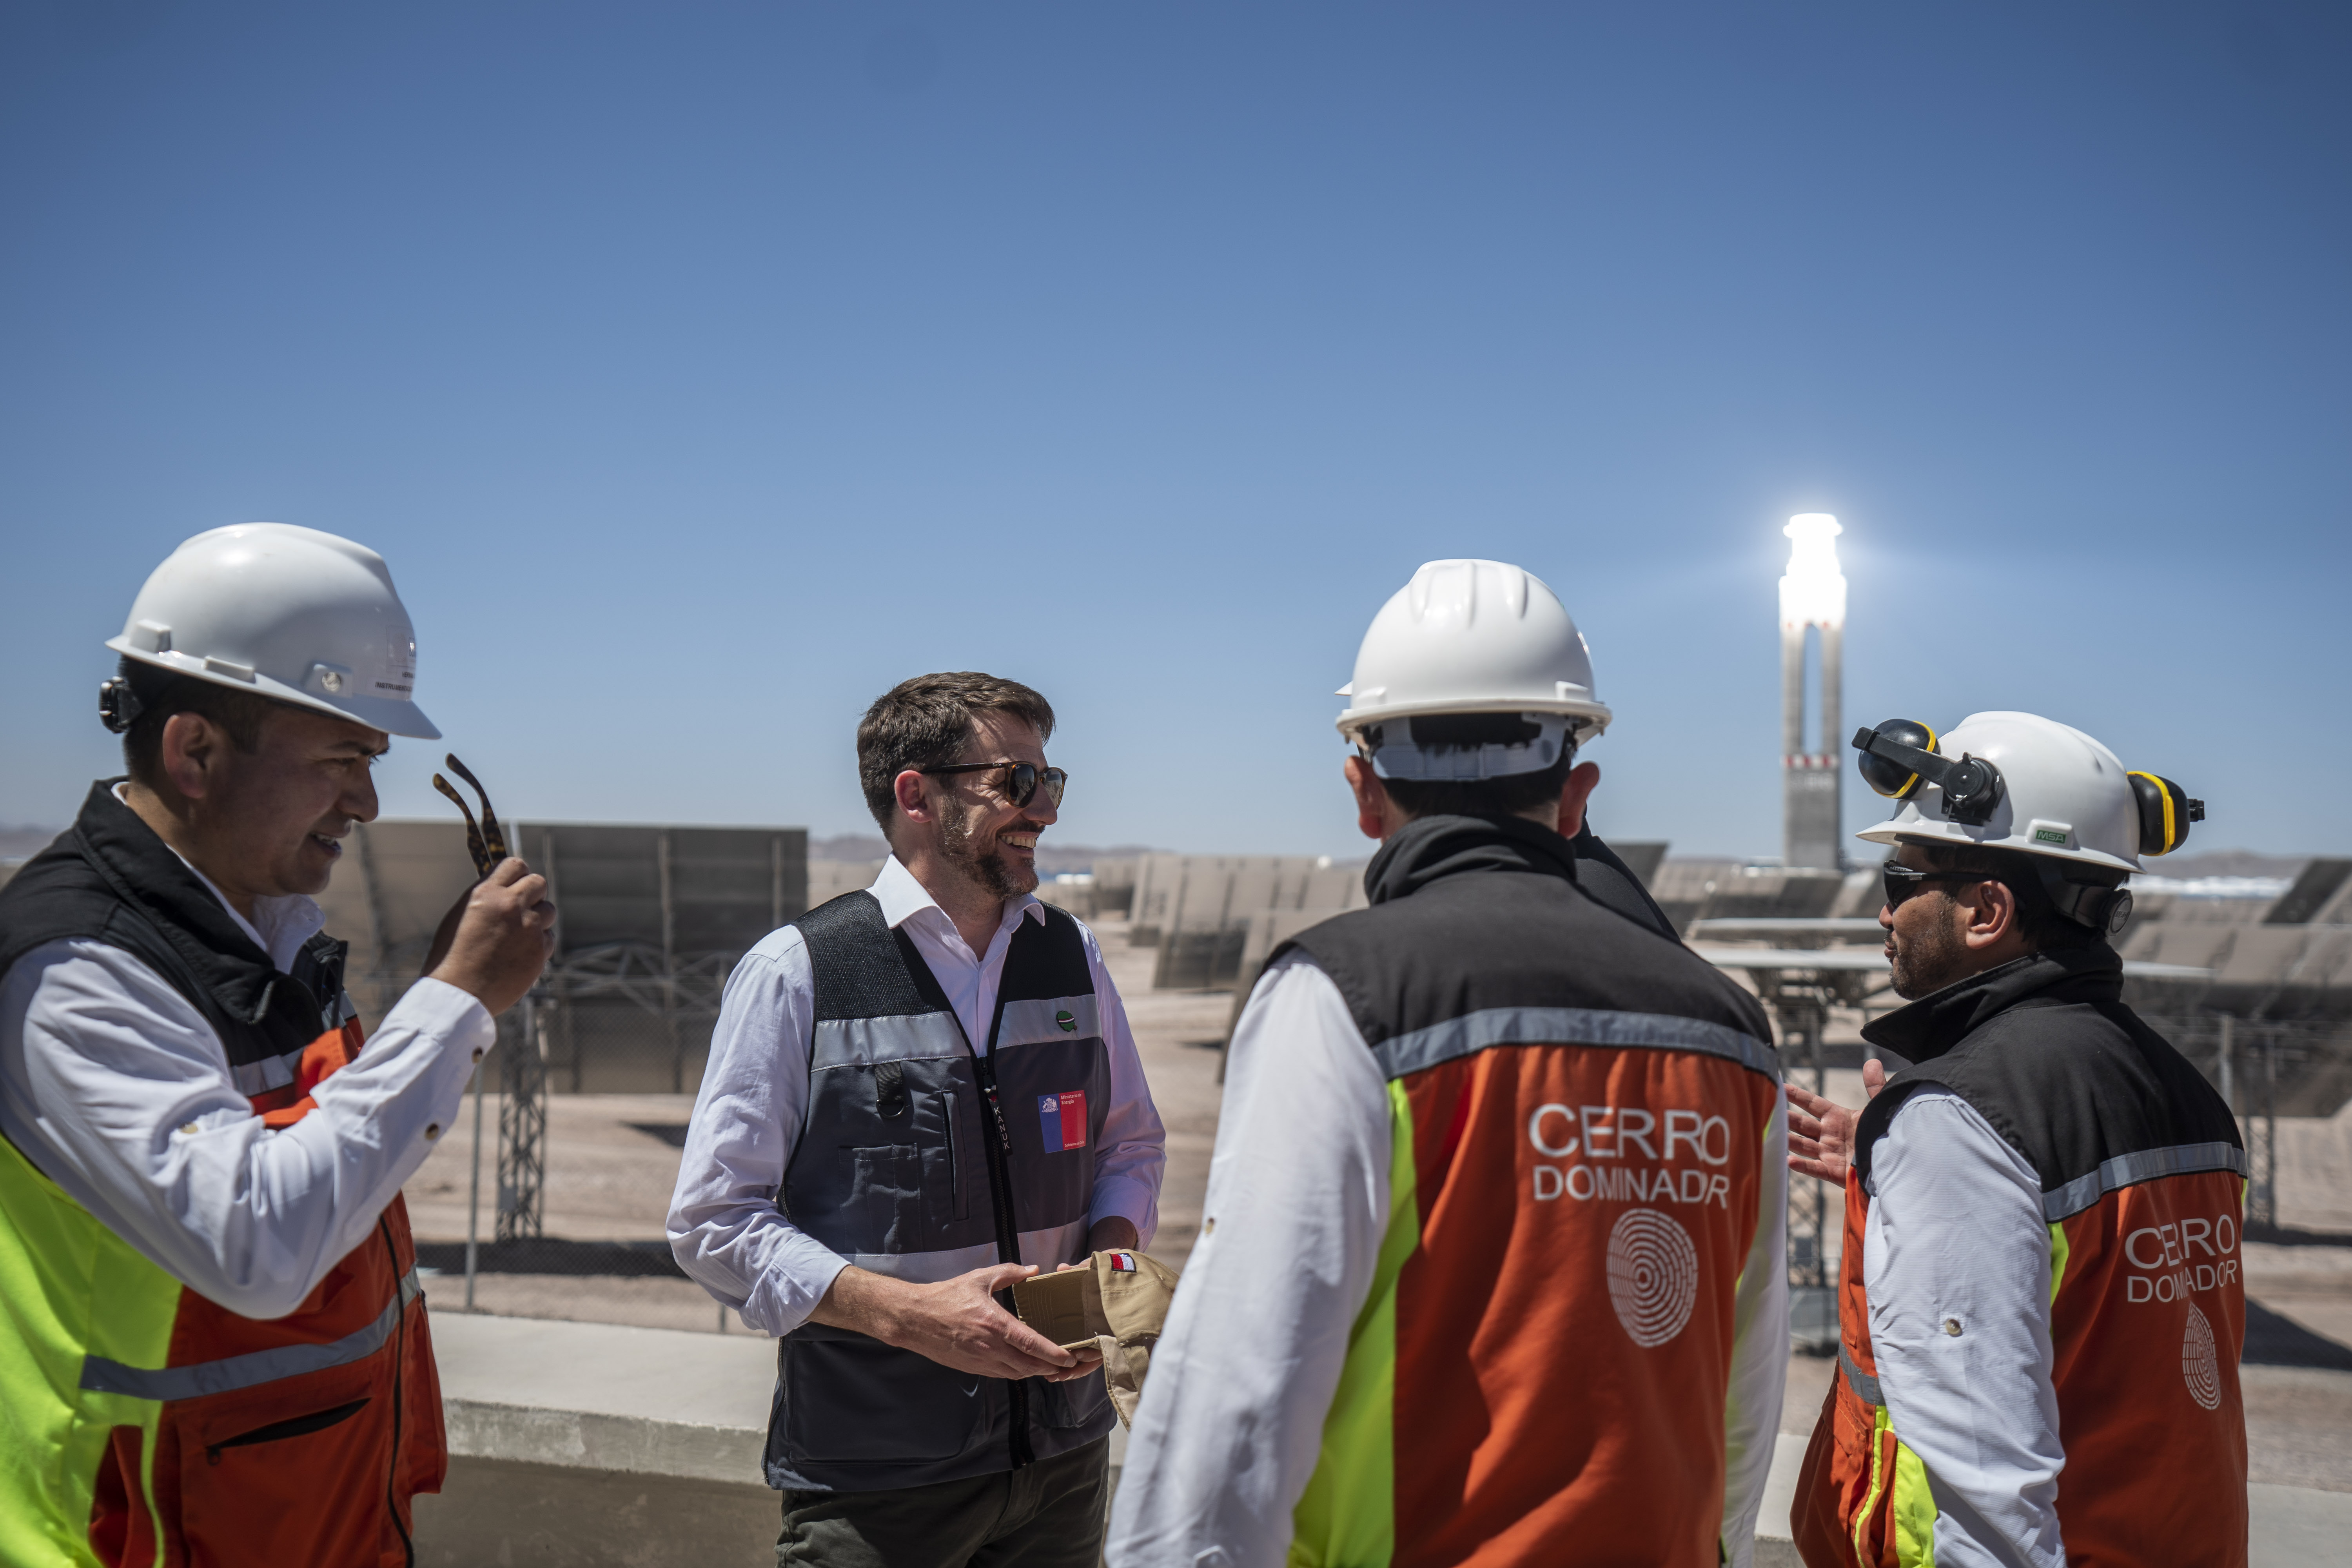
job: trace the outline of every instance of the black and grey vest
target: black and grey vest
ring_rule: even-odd
[[[1097,995],[1076,921],[1046,905],[1043,922],[1024,916],[1010,938],[987,1054],[977,1052],[909,936],[887,925],[877,899],[860,890],[832,900],[794,922],[807,945],[815,993],[808,1109],[777,1203],[794,1226],[866,1270],[918,1282],[937,1282],[1001,1260],[1050,1268],[1085,1257],[1096,1159],[1111,1088]],[[893,1489],[998,1473],[1068,1451],[1107,1436],[1115,1415],[1100,1379],[1004,1381],[964,1373],[853,1331],[809,1323],[783,1338],[764,1462],[768,1484],[778,1489],[861,1490]]]
[[[1959,1095],[2034,1167],[2043,1184],[2045,1219],[2056,1225],[2137,1182],[2208,1171],[2247,1172],[2241,1133],[2231,1110],[2200,1071],[2122,1001],[2121,959],[2102,945],[2032,954],[1947,987],[1866,1024],[1864,1037],[1912,1063],[1894,1072],[1857,1121],[1853,1159],[1860,1178],[1869,1184],[1876,1144],[1911,1091],[1939,1087]]]
[[[201,1013],[219,1037],[238,1090],[267,1109],[269,1095],[294,1086],[304,1051],[321,1033],[339,1027],[352,1013],[342,985],[347,945],[320,932],[299,951],[291,973],[285,973],[242,931],[203,882],[112,791],[115,779],[94,784],[74,826],[23,868],[0,894],[0,975],[31,950],[55,940],[89,939],[125,950],[144,963]]]

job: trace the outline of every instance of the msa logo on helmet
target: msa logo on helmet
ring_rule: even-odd
[[[2068,830],[2048,826],[2038,826],[2033,828],[2033,837],[2036,842],[2044,843],[2062,847],[2066,847],[2069,841]]]

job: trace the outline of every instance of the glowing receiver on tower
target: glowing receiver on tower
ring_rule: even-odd
[[[1847,586],[1837,559],[1835,540],[1843,531],[1834,516],[1828,514],[1801,514],[1792,517],[1782,531],[1792,542],[1790,558],[1780,583],[1780,616],[1784,630],[1801,630],[1810,626],[1839,629],[1844,625]]]
[[[1784,865],[1837,869],[1841,865],[1841,742],[1842,632],[1846,612],[1846,582],[1838,563],[1835,542],[1843,531],[1834,515],[1803,513],[1791,518],[1782,531],[1791,542],[1791,553],[1779,586],[1783,662]],[[1808,627],[1820,631],[1818,744],[1810,750],[1805,743],[1805,650]]]

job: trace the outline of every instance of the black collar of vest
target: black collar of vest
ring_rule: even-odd
[[[1573,884],[1577,880],[1572,843],[1557,832],[1525,818],[1507,816],[1432,816],[1414,819],[1383,844],[1366,869],[1364,883],[1370,903],[1376,905],[1413,893],[1443,878],[1469,873],[1516,872],[1556,876]]]
[[[79,850],[117,897],[146,917],[188,966],[197,981],[232,1017],[257,1025],[267,1011],[278,972],[268,955],[246,934],[196,875],[113,791],[120,779],[94,783],[72,832]]]
[[[2112,948],[2103,943],[2080,948],[2032,953],[1953,984],[1868,1023],[1861,1031],[1865,1040],[1916,1064],[1945,1054],[1996,1016],[2031,998],[2087,1003],[2116,1002],[2121,994],[2121,958]]]

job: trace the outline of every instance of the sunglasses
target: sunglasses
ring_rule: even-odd
[[[1939,870],[1922,870],[1889,861],[1882,867],[1882,875],[1886,906],[1890,909],[1898,907],[1927,882],[1943,880],[1974,882],[2000,881],[2000,878],[1979,871]]]
[[[942,775],[1010,769],[1002,792],[1014,807],[1027,807],[1042,784],[1050,804],[1058,810],[1066,784],[1066,773],[1060,768],[1040,768],[1032,763],[1005,761],[932,767],[917,770],[928,775]]]
[[[510,854],[485,789],[472,773],[452,753],[445,755],[445,764],[471,786],[482,803],[479,826],[465,800],[442,774],[436,773],[431,781],[436,788],[458,805],[466,819],[467,847],[480,878],[486,878]]]

